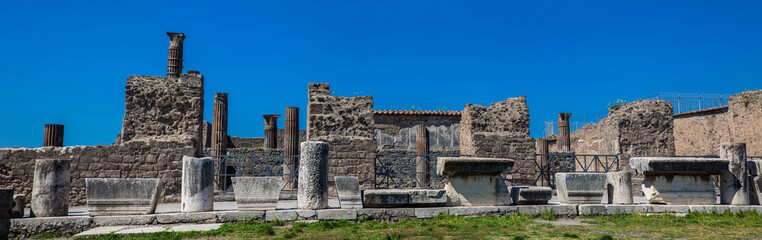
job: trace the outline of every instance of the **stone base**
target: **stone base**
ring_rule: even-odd
[[[274,177],[234,177],[232,178],[236,201],[239,211],[265,210],[275,210],[278,202],[283,184],[283,178],[279,176]]]
[[[547,204],[552,197],[552,189],[548,187],[521,186],[520,186],[516,187],[512,187],[510,191],[511,198],[513,203],[519,205]]]
[[[160,179],[115,178],[87,178],[86,181],[88,215],[93,216],[124,215],[130,215],[149,214],[154,213],[158,202],[161,185]]]
[[[445,190],[402,189],[384,189],[380,190],[363,190],[363,207],[408,207],[431,206],[440,206],[447,203],[447,196]]]
[[[490,206],[511,205],[511,199],[510,193],[503,179],[498,175],[454,175],[449,177],[448,181],[445,185],[445,189],[448,197],[448,205],[455,206]]]
[[[339,201],[341,209],[358,209],[363,207],[362,202],[362,197],[359,185],[359,181],[357,177],[347,176],[335,176],[334,178]]]
[[[605,173],[556,173],[556,185],[558,197],[561,203],[578,204],[598,204],[602,203],[606,181],[607,178]]]
[[[662,175],[646,175],[642,187],[642,189],[650,203],[655,204],[688,205],[713,205],[717,203],[715,190],[710,175],[685,175],[666,174]]]

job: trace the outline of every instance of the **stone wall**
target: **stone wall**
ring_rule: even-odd
[[[460,131],[460,115],[416,114],[417,115],[401,114],[374,114],[375,130],[374,137],[378,143],[378,149],[416,149],[416,131],[415,127],[420,124],[424,124],[429,132],[429,149],[454,150],[459,149]]]
[[[741,142],[746,143],[748,156],[762,156],[762,90],[755,90],[739,93],[731,96],[728,101],[728,112],[730,135],[729,142]]]
[[[729,142],[729,131],[728,106],[683,113],[674,115],[674,130],[676,155],[683,156],[714,156],[718,155],[720,142]]]
[[[120,143],[123,144],[133,140],[148,141],[152,140],[185,142],[191,141],[193,145],[198,147],[197,155],[200,153],[203,130],[202,126],[204,103],[204,76],[195,72],[181,75],[179,79],[149,76],[132,76],[127,79],[125,95],[125,110]]]
[[[373,137],[374,132],[373,105],[373,100],[371,96],[357,97],[347,97],[331,96],[328,83],[310,83],[308,89],[309,100],[307,110],[307,140],[312,141],[323,141],[329,143],[329,195],[336,196],[334,176],[357,176],[363,189],[372,189],[374,163],[377,145]]]
[[[529,136],[529,114],[526,97],[510,98],[502,102],[492,103],[489,107],[479,105],[467,104],[461,113],[460,144],[461,154],[479,157],[511,158],[516,161],[513,169],[504,176],[506,183],[513,186],[520,185],[533,185],[537,174],[534,165],[534,155],[536,151],[535,140]]]

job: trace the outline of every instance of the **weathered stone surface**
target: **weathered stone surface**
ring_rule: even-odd
[[[34,175],[34,185],[32,191],[31,207],[36,217],[68,216],[69,204],[69,192],[71,188],[70,182],[71,178],[70,164],[70,160],[42,159],[38,159],[35,164]]]
[[[216,216],[214,212],[186,212],[184,213],[160,214],[155,215],[156,217],[156,221],[161,224],[189,223],[212,223],[216,222]]]
[[[297,209],[296,212],[299,219],[314,219],[317,215],[317,210],[305,210]]]
[[[440,214],[444,214],[445,215],[449,214],[449,209],[451,208],[446,208],[442,207],[444,208],[415,208],[415,217],[421,219],[433,218],[434,217]]]
[[[427,206],[433,206],[442,205],[447,202],[446,190],[407,189],[376,189],[374,190],[363,190],[363,203],[364,207],[404,207]]]
[[[749,190],[746,153],[746,143],[722,143],[720,146],[720,158],[729,160],[728,171],[724,172],[720,175],[720,204],[744,205],[748,205],[750,201],[749,196]]]
[[[326,209],[324,210],[318,210],[317,212],[317,216],[318,220],[353,220],[357,218],[357,210],[351,209]]]
[[[239,211],[264,210],[275,210],[277,205],[284,182],[282,177],[278,176],[273,176],[271,177],[233,177],[233,186],[237,205]]]
[[[329,147],[327,142],[308,141],[301,143],[301,155],[299,173],[299,178],[297,206],[300,209],[312,209],[314,210],[327,208],[328,166],[328,155]]]
[[[649,213],[672,213],[685,214],[689,213],[689,206],[685,205],[659,205],[650,204],[646,205],[646,212]]]
[[[647,205],[606,205],[606,208],[607,214],[630,214],[645,213],[647,209]]]
[[[356,209],[358,219],[368,220],[389,221],[395,221],[404,219],[415,218],[415,208],[366,208],[364,209]]]
[[[362,197],[357,177],[345,176],[335,176],[334,179],[336,184],[336,188],[341,208],[346,209],[353,209],[362,208]]]
[[[762,199],[762,160],[755,160],[751,161],[747,161],[747,166],[749,178],[750,204],[755,205],[760,205],[760,199]]]
[[[580,204],[578,207],[578,214],[581,215],[606,215],[607,213],[606,205],[598,204]]]
[[[522,205],[518,206],[518,213],[524,215],[529,215],[540,214],[548,210],[552,213],[557,216],[561,216],[576,215],[578,214],[578,204],[563,204],[559,205],[555,204],[547,204],[545,205]]]
[[[210,158],[198,158],[183,156],[182,179],[181,202],[181,212],[201,212],[213,210],[214,196],[214,160]]]
[[[522,186],[521,186],[517,187],[511,187],[510,194],[511,194],[512,202],[519,205],[536,204],[547,204],[552,197],[552,189],[549,187]]]
[[[264,211],[221,211],[216,213],[217,218],[218,222],[223,223],[234,222],[246,220],[263,220],[265,213]]]
[[[11,211],[11,218],[18,218],[23,217],[24,213],[24,209],[26,205],[26,195],[22,194],[14,194],[13,198],[14,204],[14,206]]]
[[[0,239],[7,239],[10,233],[11,221],[10,223],[11,215],[10,217],[11,210],[14,205],[13,198],[13,189],[0,189]]]
[[[266,221],[273,221],[277,219],[279,220],[292,221],[297,219],[298,215],[296,211],[294,210],[278,210],[274,211],[266,211],[265,215]]]
[[[603,199],[602,199],[606,182],[606,173],[556,173],[556,186],[558,198],[561,203],[590,204],[600,204]]]
[[[10,238],[27,238],[32,235],[47,231],[58,231],[62,232],[73,231],[78,231],[87,228],[92,222],[92,217],[86,216],[68,216],[64,217],[41,217],[29,218],[11,219],[11,234]]]
[[[502,178],[499,174],[504,171],[510,170],[515,161],[511,159],[479,158],[465,157],[456,158],[444,157],[437,160],[437,173],[442,176],[447,176],[448,180],[445,185],[445,189],[448,197],[448,204],[452,205],[473,206],[510,205],[510,195],[506,185]]]
[[[721,159],[699,158],[636,157],[631,159],[630,164],[637,172],[644,174],[645,178],[643,182],[642,189],[647,198],[650,203],[669,204],[676,204],[680,205],[687,204],[709,205],[716,204],[716,195],[711,179],[711,174],[719,174],[728,169],[728,160]]]
[[[136,215],[138,216],[132,215],[134,216],[99,216],[93,217],[93,223],[97,226],[108,226],[129,225],[141,225],[152,224],[156,219],[156,215]]]
[[[607,173],[607,179],[606,188],[608,195],[608,204],[633,204],[633,197],[631,189],[632,183],[631,176],[631,172],[620,171],[622,172],[611,172]]]
[[[115,178],[86,178],[87,199],[88,215],[93,216],[116,215],[127,215],[150,214],[155,211],[159,199],[160,183],[160,179]]]

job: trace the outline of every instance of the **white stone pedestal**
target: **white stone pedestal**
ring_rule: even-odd
[[[728,170],[728,160],[713,158],[684,158],[662,157],[636,157],[630,159],[630,166],[645,177],[642,185],[642,189],[650,203],[659,204],[688,205],[712,205],[717,204],[716,195],[711,179],[711,175],[716,175]]]
[[[500,173],[512,169],[515,160],[509,159],[485,158],[459,157],[461,158],[447,157],[437,159],[437,174],[448,177],[448,181],[445,185],[445,189],[448,197],[448,205],[477,206],[511,205],[511,199],[509,191]]]

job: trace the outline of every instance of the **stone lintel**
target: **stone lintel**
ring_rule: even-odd
[[[496,175],[504,171],[511,170],[515,162],[513,159],[501,158],[489,158],[467,157],[443,157],[437,159],[437,174],[442,176],[447,175]]]
[[[641,174],[674,174],[693,175],[714,174],[718,174],[724,171],[728,171],[729,160],[716,158],[704,158],[682,157],[634,157],[630,159],[630,166]]]

